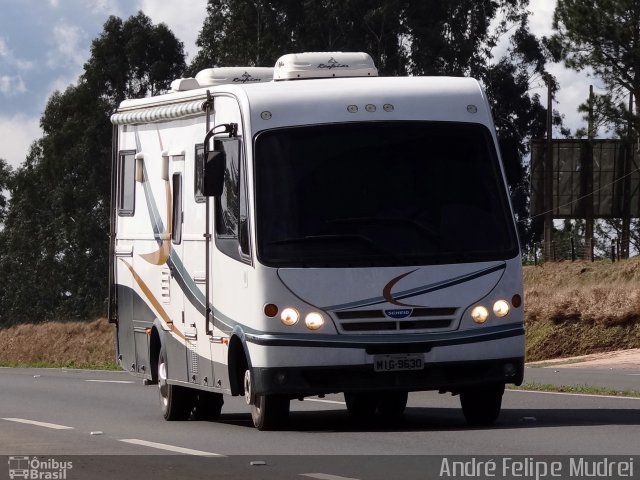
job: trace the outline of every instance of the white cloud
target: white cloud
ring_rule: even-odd
[[[172,0],[138,0],[138,9],[143,11],[146,15],[150,17],[154,23],[164,22],[184,44],[185,51],[188,55],[188,60],[193,59],[198,49],[195,43],[202,26],[206,13],[207,0],[186,0],[179,2]]]
[[[59,0],[49,0],[49,4],[54,8],[58,8],[59,6]]]
[[[71,25],[61,22],[53,27],[52,35],[53,49],[48,52],[48,56],[47,63],[49,67],[56,68],[62,65],[72,67],[81,67],[89,54],[87,33],[82,29],[75,25]]]
[[[33,141],[39,138],[42,134],[37,117],[29,117],[20,114],[12,116],[0,116],[0,136],[3,140],[0,144],[0,158],[4,158],[11,166],[16,167],[24,162],[30,146]]]
[[[33,68],[33,62],[18,58],[14,55],[12,51],[9,47],[6,40],[0,36],[0,60],[3,60],[7,65],[16,67],[19,70],[24,71],[29,70]]]
[[[23,80],[21,76],[10,76],[4,75],[0,77],[0,93],[6,96],[12,96],[24,93],[27,91],[26,87]]]
[[[93,0],[89,2],[90,6],[90,10],[95,14],[100,15],[113,15],[121,17],[123,16],[121,9],[119,8],[117,0]]]

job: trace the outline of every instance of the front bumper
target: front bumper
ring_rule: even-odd
[[[458,391],[464,388],[489,383],[522,384],[524,368],[524,329],[520,323],[471,330],[432,334],[385,336],[295,335],[245,335],[250,354],[256,393],[302,396],[341,392],[396,390],[416,391],[431,390]],[[423,354],[425,362],[422,371],[375,372],[373,364],[376,354],[407,354],[411,353]]]
[[[439,390],[457,392],[465,388],[489,384],[522,384],[524,369],[524,357],[491,360],[437,363],[426,363],[423,370],[392,372],[375,372],[372,365],[356,366],[308,367],[254,368],[254,377],[256,394],[279,394],[295,396],[304,396],[343,392],[368,392],[398,390],[411,391]]]

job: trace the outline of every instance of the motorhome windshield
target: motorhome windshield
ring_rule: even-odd
[[[258,255],[263,264],[278,267],[328,267],[418,265],[469,262],[513,258],[518,252],[513,222],[492,139],[488,129],[481,125],[444,122],[417,122],[369,122],[334,124],[275,129],[259,133],[255,139],[256,210]]]

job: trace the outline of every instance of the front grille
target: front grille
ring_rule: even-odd
[[[451,328],[456,316],[457,308],[414,308],[406,318],[397,319],[391,318],[385,314],[384,310],[352,310],[335,312],[339,325],[343,332],[378,332],[382,333],[399,332],[417,332],[439,330]]]

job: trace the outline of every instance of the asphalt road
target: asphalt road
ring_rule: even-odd
[[[353,479],[433,478],[427,472],[438,473],[441,459],[423,455],[626,455],[640,455],[640,399],[509,391],[504,394],[503,410],[496,426],[488,429],[466,427],[457,397],[429,392],[410,394],[408,409],[402,421],[396,424],[372,423],[363,428],[350,423],[341,395],[292,402],[292,412],[288,428],[279,432],[260,432],[254,429],[243,399],[226,397],[221,419],[217,422],[195,421],[165,422],[159,413],[157,386],[144,387],[139,380],[120,372],[43,369],[0,369],[0,455],[13,456],[22,455],[61,459],[73,454],[74,469],[66,478],[313,478],[328,480]],[[602,371],[598,374],[574,369],[526,369],[526,382],[550,383],[552,378],[564,383],[581,384],[600,375],[610,388],[633,389],[640,381],[633,371]],[[639,457],[635,469],[640,473]]]

